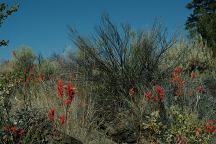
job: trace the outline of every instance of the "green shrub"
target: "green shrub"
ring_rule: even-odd
[[[45,60],[39,64],[37,68],[37,71],[38,75],[44,76],[43,77],[44,80],[48,80],[52,77],[57,74],[59,69],[59,65],[56,63],[58,62]]]
[[[174,106],[172,106],[168,111],[169,121],[169,125],[164,125],[160,122],[159,117],[159,112],[157,111],[151,113],[151,114],[147,119],[142,125],[142,131],[148,131],[144,133],[144,137],[148,139],[156,141],[162,143],[166,143],[168,144],[176,141],[177,138],[181,137],[181,141],[185,141],[188,143],[200,143],[207,144],[213,142],[213,137],[214,133],[215,132],[211,133],[206,132],[206,123],[198,118],[196,114],[191,112],[187,110],[182,111],[182,110]]]
[[[15,71],[22,72],[24,72],[24,70],[26,67],[27,71],[30,69],[34,62],[36,57],[35,56],[31,48],[26,47],[22,47],[18,49],[13,52],[13,56],[14,66]]]

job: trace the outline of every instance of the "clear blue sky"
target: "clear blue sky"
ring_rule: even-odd
[[[75,27],[81,34],[88,35],[94,32],[95,25],[99,24],[101,15],[105,12],[109,14],[114,23],[118,24],[121,23],[128,23],[134,28],[140,29],[149,26],[154,22],[155,18],[159,18],[163,24],[167,27],[169,32],[172,32],[178,29],[184,30],[184,23],[191,12],[184,7],[191,0],[17,0],[21,2],[18,12],[15,13],[5,21],[0,29],[0,39],[6,39],[10,40],[9,46],[0,49],[0,58],[7,59],[11,57],[11,52],[15,49],[23,45],[31,47],[35,53],[41,53],[45,56],[48,56],[54,52],[61,53],[66,48],[74,47],[68,36],[68,25]],[[0,0],[0,2],[13,2],[13,0]]]

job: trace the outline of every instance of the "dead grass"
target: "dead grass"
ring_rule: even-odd
[[[114,142],[108,138],[107,137],[104,133],[100,132],[97,130],[98,126],[95,121],[94,114],[95,114],[94,103],[91,99],[86,99],[85,95],[81,95],[79,94],[83,93],[81,89],[80,90],[76,96],[71,106],[68,110],[68,118],[65,125],[63,126],[60,125],[58,120],[57,118],[55,123],[56,125],[58,130],[69,135],[70,136],[78,139],[84,143],[85,144],[113,144]],[[59,115],[65,112],[65,109],[62,107],[61,102],[57,97],[56,92],[56,86],[54,81],[48,81],[39,84],[35,84],[31,86],[27,92],[27,97],[30,97],[32,107],[40,110],[47,115],[49,108],[56,108],[57,115]],[[23,98],[23,92],[26,92],[24,87],[19,89],[16,93],[14,98],[12,110],[14,112],[22,108],[23,108],[24,103]]]

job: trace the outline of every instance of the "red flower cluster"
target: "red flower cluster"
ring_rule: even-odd
[[[154,87],[154,91],[155,91],[157,95],[155,97],[151,91],[149,91],[145,93],[144,94],[145,97],[147,101],[148,102],[152,101],[150,100],[157,101],[159,100],[162,101],[164,100],[165,92],[165,91],[161,86],[157,85]]]
[[[64,102],[65,105],[68,106],[71,104],[74,98],[75,90],[75,88],[72,83],[68,83],[66,87],[66,92],[68,97],[67,98]]]
[[[72,83],[68,83],[65,87],[64,85],[64,81],[62,80],[58,80],[57,85],[57,96],[61,99],[63,100],[63,103],[66,107],[66,117],[67,115],[68,106],[70,106],[74,98],[75,92],[75,88]],[[55,111],[54,107],[53,109],[52,107],[48,112],[48,118],[50,121],[54,121]],[[64,115],[60,115],[59,120],[60,124],[63,125],[65,123],[66,119],[65,115],[63,114]],[[63,99],[64,97],[64,86],[66,91],[67,97],[65,100]]]
[[[68,99],[64,100],[64,104],[67,106],[71,105],[72,101],[72,99],[70,98],[66,98]]]
[[[157,95],[155,96],[152,95],[154,94],[150,91],[149,91],[145,93],[144,94],[145,97],[147,101],[148,102],[152,101],[150,100],[157,101],[159,100],[162,101],[164,100],[165,92],[165,91],[161,86],[157,85],[154,87],[154,91],[155,91]]]
[[[19,136],[23,136],[24,134],[24,130],[22,128],[18,129],[14,126],[11,128],[11,131],[15,137],[16,136],[18,135]]]
[[[17,129],[17,127],[15,125],[11,127],[3,127],[4,132],[10,132],[15,136],[20,136],[20,137],[24,135],[24,129],[21,128]]]
[[[165,91],[161,86],[157,85],[154,87],[156,93],[158,94],[160,100],[163,101],[164,100],[165,92]]]
[[[11,127],[11,131],[15,136],[17,132],[17,130],[16,126],[12,126],[14,127]]]
[[[216,122],[215,120],[208,120],[205,126],[205,132],[208,133],[216,133],[216,124],[215,126]]]
[[[180,96],[182,92],[183,86],[184,88],[185,81],[180,77],[181,73],[183,70],[181,67],[176,67],[172,73],[171,76],[171,83],[177,84],[177,88],[175,92],[175,96]]]
[[[175,68],[173,72],[174,72],[174,73],[179,75],[183,70],[183,68],[179,66]]]
[[[68,97],[71,97],[69,98],[73,99],[75,92],[75,88],[72,83],[68,83],[66,88]]]
[[[62,114],[59,118],[60,124],[63,125],[64,125],[64,124],[66,120],[65,116],[63,115]]]
[[[147,100],[148,103],[151,99],[152,97],[152,92],[151,91],[147,91],[149,92],[144,93],[144,95]]]

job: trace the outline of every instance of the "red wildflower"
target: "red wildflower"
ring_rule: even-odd
[[[179,66],[175,68],[173,72],[177,74],[180,74],[183,70],[183,68]]]
[[[72,101],[73,100],[69,97],[70,98],[67,98],[64,102],[65,105],[67,106],[71,105]]]
[[[59,98],[63,98],[64,90],[64,84],[63,80],[58,80],[57,87],[57,94]]]
[[[152,92],[150,91],[146,92],[144,95],[146,98],[148,102],[149,102],[152,96]]]
[[[179,76],[175,73],[173,72],[171,75],[171,83],[173,83],[179,81]]]
[[[178,85],[179,87],[183,87],[185,83],[186,82],[182,79],[179,79],[178,81]]]
[[[176,82],[179,84],[177,85],[182,85],[183,87],[184,81],[180,78],[179,74],[180,75],[183,70],[184,69],[180,67],[176,67],[173,71],[171,75],[171,81],[172,83]]]
[[[191,73],[191,78],[192,80],[196,78],[196,74],[193,70]]]
[[[49,108],[48,114],[48,118],[50,121],[54,121],[55,112],[55,108],[51,108],[50,110]]]
[[[155,89],[156,92],[159,96],[160,100],[163,100],[164,98],[165,93],[163,88],[161,86],[157,85],[156,84]]]
[[[68,97],[72,99],[71,100],[73,99],[75,92],[75,88],[72,83],[68,83],[66,88]]]
[[[11,130],[14,136],[15,134],[16,136],[17,130],[16,126],[12,126],[14,127],[11,127]]]
[[[214,125],[215,121],[216,120],[208,120],[205,126],[205,130],[207,133],[211,133],[216,132],[216,126]]]
[[[62,114],[59,118],[61,126],[62,125],[65,123],[65,116],[63,115]]]

